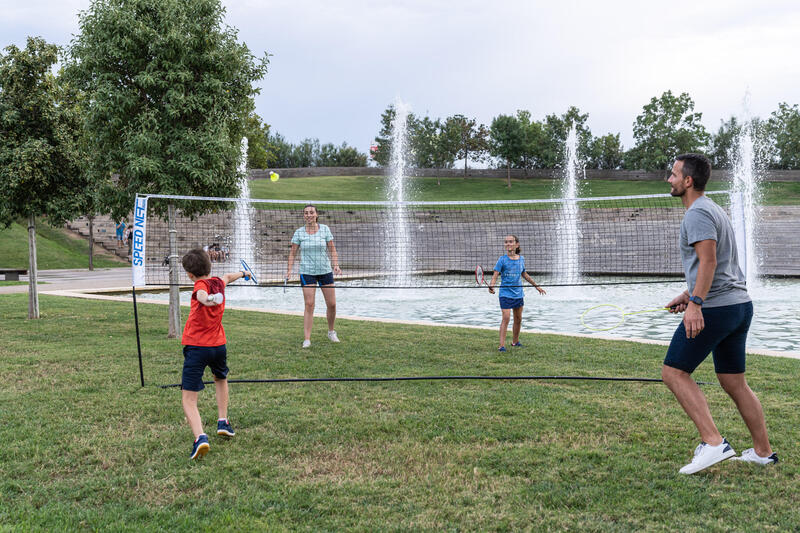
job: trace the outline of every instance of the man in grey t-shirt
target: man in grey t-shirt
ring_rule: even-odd
[[[688,288],[666,305],[673,313],[684,312],[684,318],[674,334],[662,368],[662,378],[696,426],[702,439],[691,462],[678,471],[684,474],[692,474],[736,455],[731,445],[720,434],[713,420],[705,397],[690,373],[712,352],[717,377],[723,388],[734,401],[751,435],[754,446],[735,459],[764,465],[777,463],[778,459],[770,447],[762,405],[745,381],[745,343],[753,313],[753,308],[738,259],[732,225],[723,209],[703,194],[711,172],[711,165],[706,157],[698,154],[685,154],[677,157],[668,180],[673,196],[680,197],[687,210],[681,225],[680,251]]]

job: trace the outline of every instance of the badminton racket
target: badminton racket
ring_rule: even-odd
[[[664,307],[635,311],[626,312],[623,307],[612,304],[603,304],[591,307],[584,311],[581,316],[581,324],[587,329],[594,331],[608,331],[617,328],[625,322],[627,316],[660,311],[667,311],[671,308]]]
[[[479,286],[484,285],[488,286],[488,283],[485,281],[484,276],[484,272],[481,266],[477,266],[475,270],[475,278],[476,282]]]
[[[245,274],[245,279],[248,280],[248,279],[253,281],[252,282],[256,285],[258,285],[258,282],[253,272],[243,258],[240,260],[242,268],[251,275],[247,276]]]

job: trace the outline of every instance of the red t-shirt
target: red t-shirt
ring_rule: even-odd
[[[215,277],[198,280],[194,283],[194,288],[191,298],[191,305],[190,312],[183,331],[182,340],[182,345],[201,346],[220,346],[226,344],[226,339],[221,320],[224,312],[225,302],[212,306],[205,306],[198,301],[196,295],[198,290],[204,290],[209,294],[220,293],[224,294],[225,284],[222,279]]]

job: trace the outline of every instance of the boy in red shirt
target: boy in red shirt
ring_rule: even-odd
[[[203,431],[202,422],[197,405],[198,392],[204,388],[202,377],[206,367],[210,367],[214,378],[218,412],[218,423],[217,434],[230,437],[236,435],[227,419],[228,391],[226,349],[226,338],[221,322],[224,311],[224,290],[226,285],[243,277],[249,279],[251,273],[244,271],[224,274],[221,278],[210,276],[211,268],[210,256],[203,250],[198,248],[189,251],[182,259],[182,264],[188,276],[194,283],[190,312],[182,336],[184,362],[181,386],[183,410],[195,437],[190,459],[204,456],[210,449],[208,438]]]

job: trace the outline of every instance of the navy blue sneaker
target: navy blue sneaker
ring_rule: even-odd
[[[512,343],[512,347],[523,347],[523,344],[520,342],[516,342],[518,343]]]
[[[222,436],[233,437],[235,433],[230,423],[226,420],[218,420],[217,434]]]
[[[210,446],[207,435],[201,434],[194,443],[190,459],[202,458],[210,450]]]
[[[502,347],[499,347],[498,351],[501,352],[505,352],[507,351],[505,346],[500,346]]]

